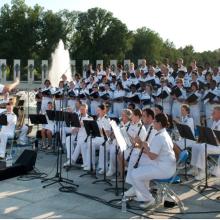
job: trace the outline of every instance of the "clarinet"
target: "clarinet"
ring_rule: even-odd
[[[142,147],[140,153],[139,152],[138,158],[134,166],[134,168],[137,168],[139,164],[140,159],[143,153],[144,147]],[[153,128],[153,126],[151,126],[149,130],[148,134],[146,138],[146,140],[147,142],[149,138],[152,130]]]
[[[134,149],[134,147],[133,147],[130,152],[128,157],[126,161],[127,161],[128,164],[130,160],[130,158]],[[138,132],[137,136],[139,136],[140,133],[143,125],[142,124]]]

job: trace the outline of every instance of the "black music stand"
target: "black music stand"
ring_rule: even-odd
[[[115,148],[115,157],[116,163],[115,168],[116,166],[115,179],[115,187],[113,188],[109,188],[103,189],[108,192],[113,192],[111,191],[115,192],[116,197],[117,196],[119,195],[119,191],[122,191],[122,188],[119,188],[118,185],[118,160],[117,156],[119,151],[119,149],[116,143]]]
[[[80,175],[80,177],[87,176],[85,175],[90,175],[96,179],[97,179],[96,173],[93,169],[92,156],[92,138],[99,137],[101,137],[100,131],[98,125],[96,121],[92,120],[83,120],[84,125],[87,135],[86,142],[89,137],[90,137],[90,171],[87,172],[87,173]],[[95,161],[94,162],[95,164]]]
[[[103,182],[109,184],[111,187],[112,185],[109,179],[106,178],[106,143],[108,139],[106,134],[104,130],[105,129],[102,129],[104,137],[104,143],[102,145],[104,148],[104,178],[101,180],[97,180],[92,183],[92,184],[99,183]]]
[[[78,187],[78,185],[73,183],[73,180],[70,180],[62,177],[62,145],[59,134],[59,128],[58,131],[56,135],[57,139],[57,143],[56,141],[58,147],[57,156],[57,168],[55,176],[51,178],[46,178],[40,182],[42,182],[42,183],[47,181],[52,180],[53,182],[43,186],[43,188],[45,188],[54,184],[59,183],[61,187],[63,187],[65,186],[61,184],[64,183],[69,184],[72,186],[67,188],[71,189],[72,190],[76,190],[76,187]],[[64,121],[64,115],[62,111],[58,111],[48,110],[46,111],[49,119],[57,121],[59,123]]]
[[[65,112],[64,113],[64,121],[65,121],[67,126],[69,127],[72,126],[70,127],[75,127],[79,128],[81,127],[79,117],[77,113]],[[66,167],[67,172],[72,166],[71,151],[72,153],[72,145],[71,147],[72,143],[71,138],[72,134],[70,134],[70,164],[67,166]]]
[[[0,116],[0,125],[4,126],[8,124],[7,119],[7,115],[3,114],[2,114]]]
[[[31,123],[35,125],[44,124],[48,124],[47,121],[46,116],[41,114],[30,114],[29,116]]]
[[[218,144],[213,131],[212,129],[207,127],[197,126],[197,127],[199,130],[199,134],[201,141],[202,139],[204,144],[205,142],[205,185],[201,185],[197,187],[199,188],[201,193],[205,191],[206,190],[220,190],[216,188],[208,185],[208,159],[207,146],[208,144],[216,146],[218,146]]]
[[[191,129],[188,125],[177,123],[176,124],[176,125],[180,135],[184,140],[184,148],[186,151],[186,139],[192,140],[195,141],[195,139]],[[185,177],[186,181],[188,179],[187,176],[187,160],[185,163]]]

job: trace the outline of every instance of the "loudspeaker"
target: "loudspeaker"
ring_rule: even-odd
[[[34,166],[35,166],[37,154],[36,151],[31,150],[27,150],[27,149],[23,151],[23,152],[16,161],[15,164],[16,165],[20,165],[24,167],[25,167],[26,172],[28,172],[32,170],[33,170]]]
[[[11,167],[6,167],[5,162],[2,162],[0,168],[1,166],[0,173],[0,180],[3,180],[26,174],[30,171],[33,170],[36,160],[37,154],[35,151],[31,150],[24,150],[23,152],[16,161]]]

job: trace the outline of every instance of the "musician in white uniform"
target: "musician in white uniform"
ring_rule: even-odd
[[[115,138],[114,137],[111,144],[109,144],[109,153],[110,151],[109,164],[108,171],[106,175],[107,176],[112,176],[116,171],[116,158],[115,153],[116,155],[116,150],[117,142]],[[123,109],[121,115],[121,119],[120,128],[123,129],[128,130],[130,126],[130,123],[133,112],[129,109]],[[120,174],[119,179],[121,176],[121,171]],[[121,169],[122,171],[122,168]]]
[[[42,99],[41,108],[41,112],[43,115],[46,111],[48,106],[48,102],[52,102],[51,89],[52,89],[51,84],[52,83],[48,80],[45,80],[44,84],[45,88],[43,89],[42,90]]]
[[[192,148],[191,165],[194,167],[194,173],[197,174],[195,177],[196,180],[200,180],[204,178],[205,178],[205,144],[203,143],[196,143],[198,144],[194,144],[191,146]],[[218,107],[215,107],[212,114],[213,124],[211,128],[214,130],[216,130],[220,131],[220,106],[216,106]],[[207,148],[207,154],[220,154],[220,142],[218,146],[210,145],[208,143]],[[196,167],[197,170],[195,170]]]
[[[166,127],[168,127],[168,120],[167,116],[163,113],[162,113],[155,116],[154,127],[157,131],[149,147],[146,143],[143,144],[144,148],[143,155],[146,157],[145,164],[141,165],[137,168],[132,170],[131,177],[131,183],[134,188],[131,191],[129,196],[136,196],[137,200],[144,203],[140,205],[142,208],[146,208],[153,204],[155,200],[149,190],[149,185],[151,180],[156,179],[164,179],[169,178],[173,176],[176,170],[176,162],[175,155],[173,149],[173,145],[172,140],[166,130]]]
[[[111,130],[110,121],[108,117],[106,115],[106,109],[104,104],[98,106],[97,111],[98,118],[97,120],[98,126],[102,135],[103,136],[99,137],[92,138],[92,161],[90,161],[91,150],[90,147],[90,136],[87,140],[87,152],[86,167],[84,167],[84,170],[89,170],[91,169],[90,166],[92,164],[93,171],[95,168],[95,153],[96,149],[100,149],[99,156],[99,163],[98,165],[100,170],[99,173],[102,174],[103,174],[104,162],[104,147],[101,145],[105,142],[104,137],[102,130],[103,128],[106,132],[108,137],[108,132]]]
[[[147,108],[143,110],[142,115],[142,120],[146,129],[146,137],[144,141],[145,142],[149,143],[147,144],[150,145],[152,141],[152,140],[157,132],[154,128],[153,125],[153,123],[155,115],[152,109]],[[142,142],[140,138],[138,136],[134,141],[137,147],[137,148],[134,149],[131,155],[128,165],[127,173],[126,182],[131,184],[131,181],[130,181],[132,170],[133,170],[136,163],[141,165],[146,157],[141,154],[141,152],[140,147]],[[140,161],[137,163],[138,159]],[[126,191],[125,194],[126,196]]]
[[[192,133],[193,135],[195,134],[194,125],[194,121],[192,117],[190,117],[190,109],[188,105],[184,104],[181,107],[181,114],[182,116],[180,120],[176,118],[173,118],[173,121],[177,123],[180,123],[186,125],[191,128]],[[185,142],[183,138],[182,138],[178,141],[174,142],[174,149],[176,156],[177,159],[181,150],[184,150],[185,146]],[[194,141],[192,140],[186,139],[186,147],[188,147],[194,143]]]
[[[7,142],[8,138],[12,138],[14,137],[15,129],[17,121],[17,117],[13,112],[13,107],[12,103],[8,103],[7,102],[6,107],[7,125],[2,126],[0,133],[0,158],[5,158],[5,154]]]
[[[70,164],[70,154],[71,154],[71,164],[75,164],[78,158],[80,153],[82,154],[83,163],[83,167],[86,166],[86,161],[87,145],[85,141],[85,140],[87,136],[85,128],[83,122],[83,120],[92,120],[92,117],[88,116],[88,106],[85,104],[81,104],[80,109],[79,119],[81,127],[79,128],[72,128],[72,132],[71,137],[69,135],[66,139],[67,158],[68,159],[66,163],[64,163],[64,166],[69,166]],[[76,146],[74,149],[74,144],[76,141]],[[70,153],[70,148],[71,148],[71,151]],[[70,142],[70,138],[71,140],[71,143]],[[70,147],[70,143],[71,145],[71,147]]]
[[[54,134],[55,130],[55,125],[54,121],[49,120],[48,116],[46,115],[47,120],[47,124],[43,124],[42,127],[41,133],[42,141],[42,148],[45,149],[51,150],[52,148],[52,135]],[[52,102],[48,102],[48,105],[47,110],[53,110],[53,106]],[[48,138],[48,144],[46,147],[46,138]]]

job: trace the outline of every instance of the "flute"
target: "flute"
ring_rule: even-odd
[[[138,156],[138,158],[134,166],[134,168],[137,168],[139,164],[139,162],[144,150],[144,147],[142,147],[140,152]],[[149,130],[148,134],[146,138],[146,140],[147,142],[149,138],[152,130],[153,128],[153,126],[151,126]]]

